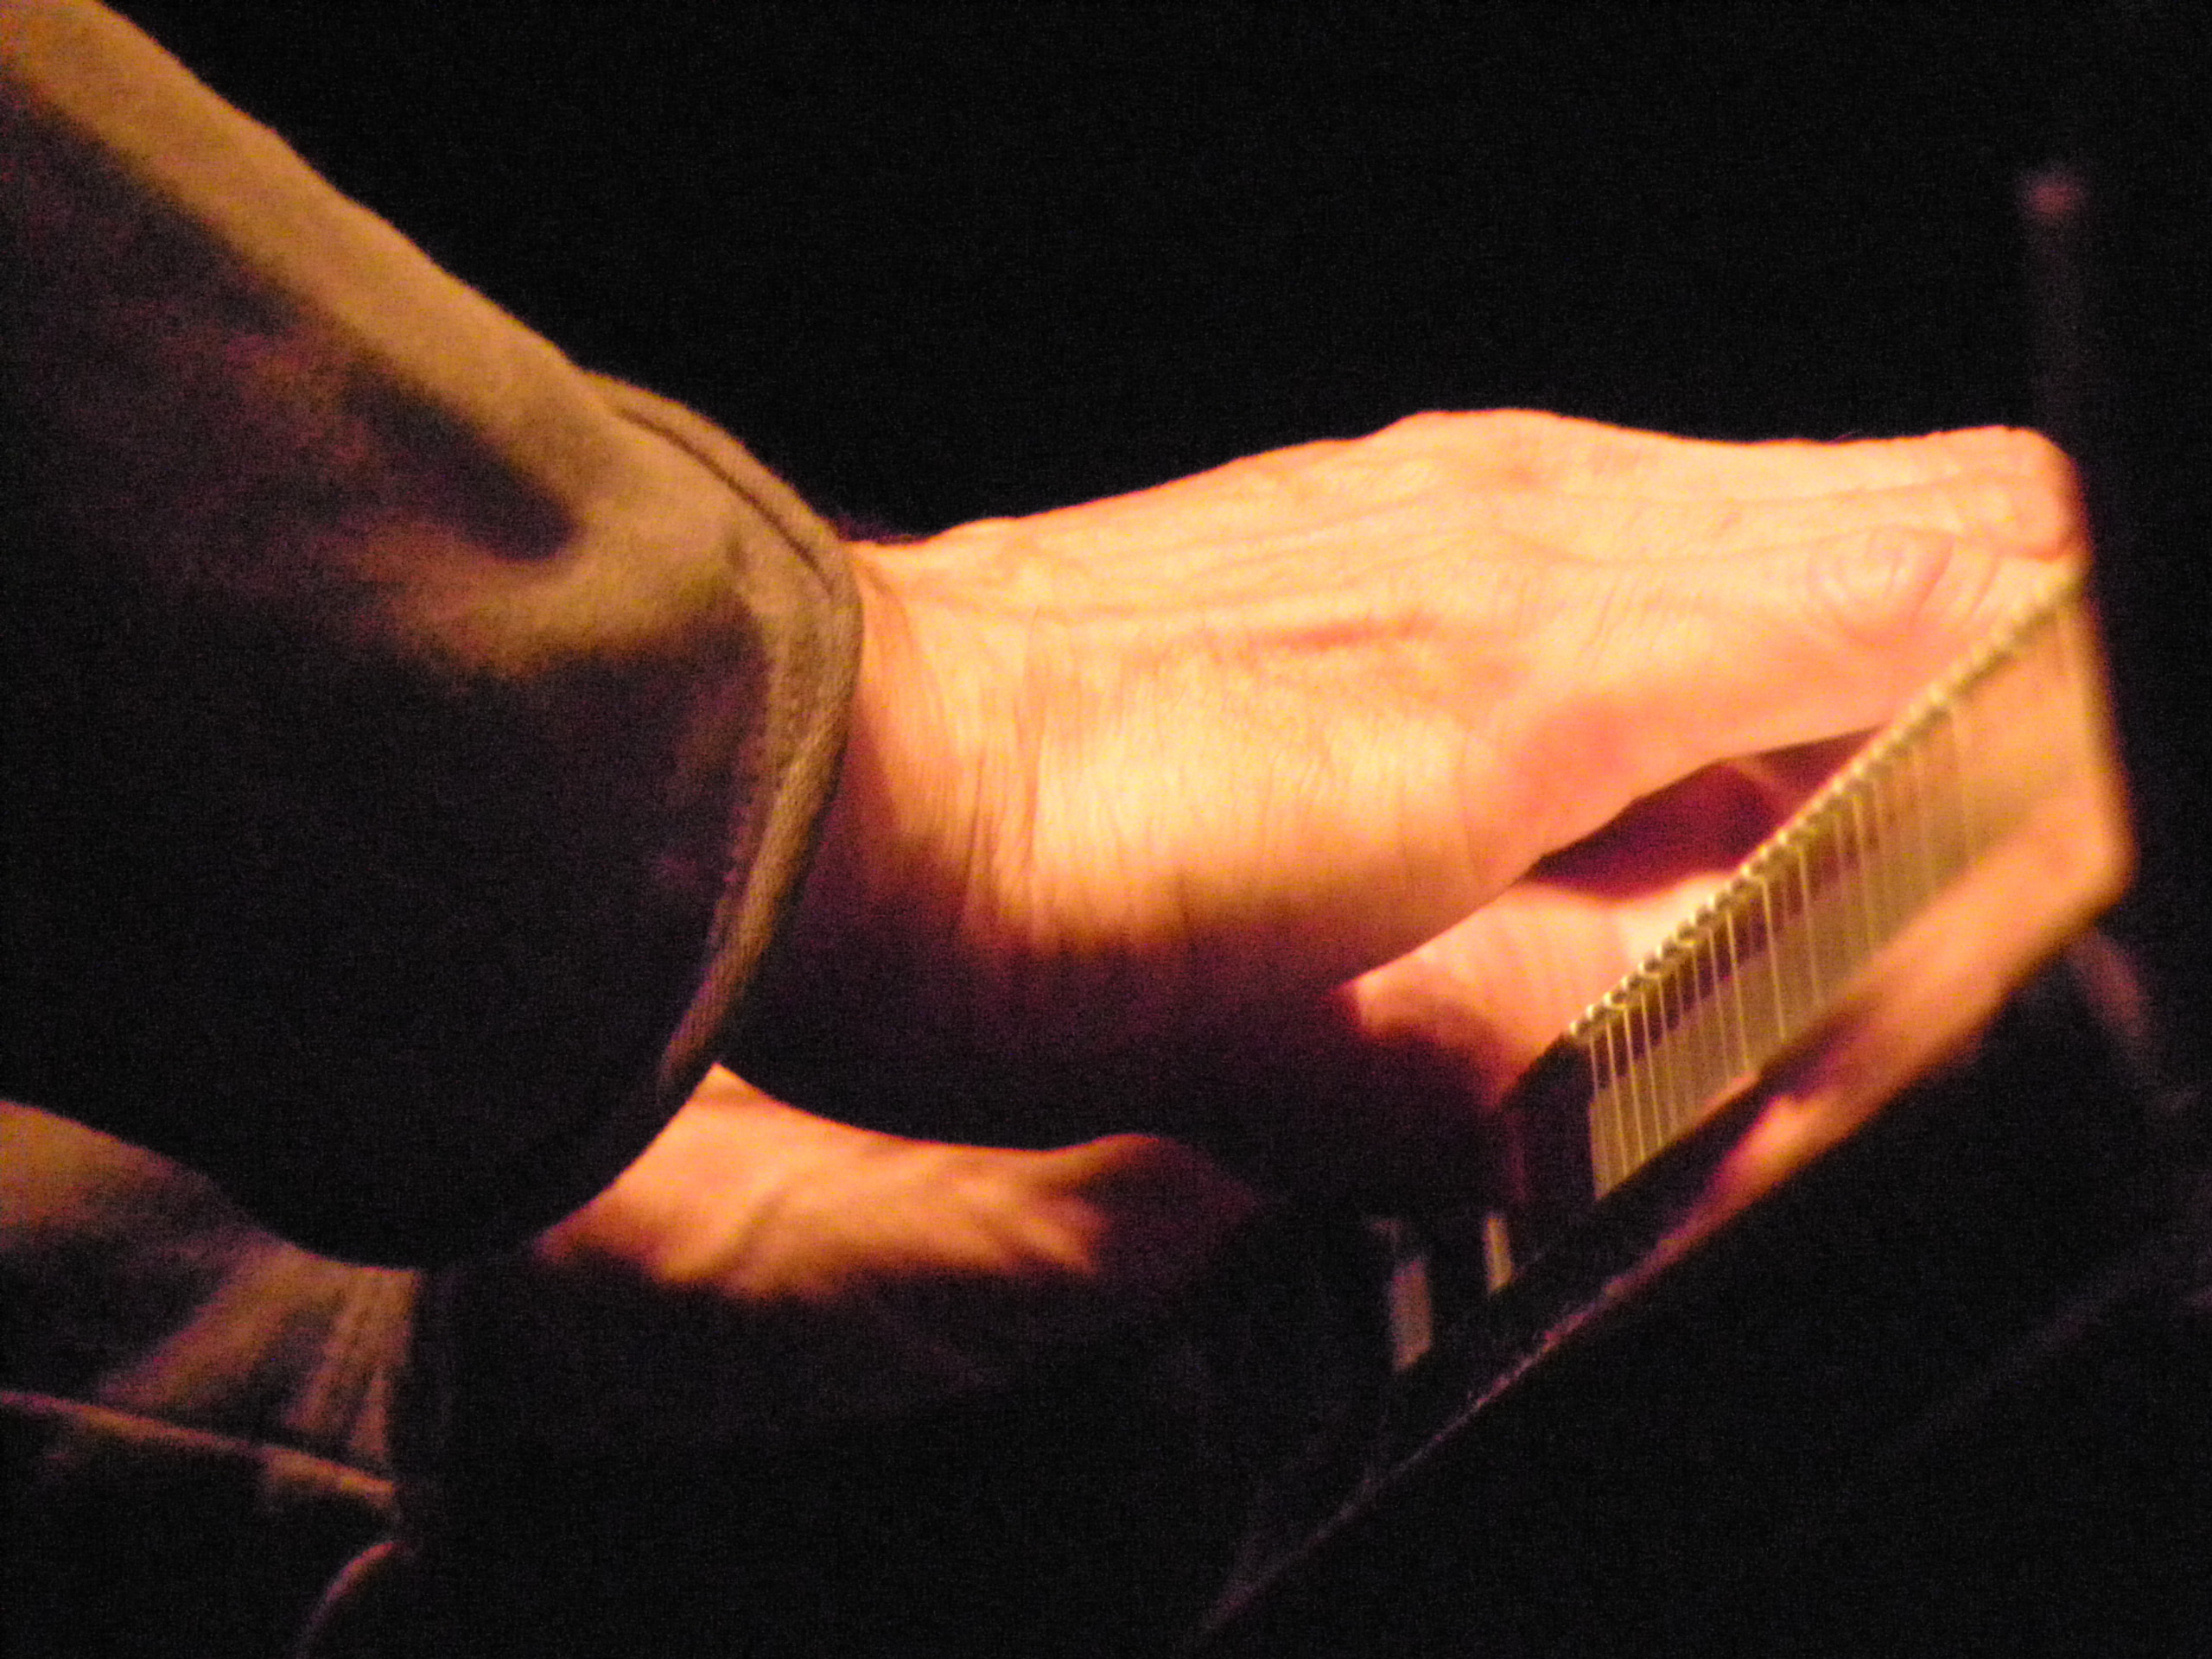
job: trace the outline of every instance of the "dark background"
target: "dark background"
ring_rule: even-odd
[[[2158,962],[2199,1071],[2212,981],[2203,925],[2212,599],[2212,10],[2169,0],[1993,6],[1478,4],[1219,5],[650,1],[551,8],[447,0],[126,0],[125,10],[335,180],[585,363],[685,400],[726,425],[849,528],[913,532],[1135,488],[1269,446],[1371,430],[1417,409],[1526,405],[1713,437],[1883,435],[2038,417],[2037,321],[2015,202],[2023,175],[2064,155],[2087,157],[2107,219],[2094,261],[2107,445],[2133,472],[2128,501],[2099,500],[2107,606],[2149,869],[2127,925]]]
[[[698,404],[831,508],[911,531],[1146,484],[1262,447],[1370,429],[1418,408],[1529,405],[1715,436],[1875,435],[2030,416],[2029,353],[2012,197],[2018,174],[2050,156],[2069,48],[2053,7],[2007,6],[1975,18],[1909,7],[1364,7],[1085,5],[632,4],[526,10],[417,0],[141,1],[127,9],[227,94],[282,130],[321,168],[584,361]]]

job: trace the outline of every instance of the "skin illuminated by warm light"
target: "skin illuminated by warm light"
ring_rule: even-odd
[[[2081,545],[2066,465],[2035,435],[1997,430],[1848,445],[1698,443],[1529,413],[1418,416],[1364,440],[1281,450],[1131,496],[858,552],[868,628],[854,747],[793,936],[799,965],[763,1027],[833,1035],[832,1052],[771,1041],[747,1059],[788,1099],[866,1116],[867,1075],[941,1063],[955,1077],[1234,1032],[1332,999],[1334,988],[1442,935],[1634,803],[1721,764],[1871,728],[2031,590],[2042,562]],[[1619,836],[1573,874],[1604,916],[1539,899],[1516,955],[1590,991],[1610,982],[1637,907],[1684,891],[1681,843]],[[1519,981],[1452,991],[1467,1016],[1515,1032],[1555,1023],[1555,996],[1518,1007]]]
[[[864,1122],[1024,1130],[1048,1101],[1096,1132],[1151,1122],[1191,1102],[1189,1132],[1238,1170],[1154,1135],[1123,1135],[1052,1154],[936,1145],[824,1123],[718,1071],[632,1169],[524,1259],[514,1348],[547,1359],[534,1384],[585,1422],[712,1423],[741,1398],[806,1417],[791,1377],[828,1411],[890,1409],[982,1382],[1152,1306],[1188,1285],[1255,1201],[1248,1179],[1466,1199],[1483,1191],[1479,1115],[1555,1031],[1797,803],[1844,748],[1974,641],[2082,537],[2065,464],[2032,435],[1995,431],[1843,446],[1701,444],[1512,412],[1417,418],[1359,442],[1306,445],[1119,499],[857,552],[868,629],[853,752],[747,1070],[784,1099]]]

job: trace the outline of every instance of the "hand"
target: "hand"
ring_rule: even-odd
[[[1516,984],[1440,972],[1436,952],[1364,988],[1333,989],[1465,923],[1443,952],[1549,962],[1563,935],[1610,929],[1620,892],[1651,893],[1647,849],[1614,844],[1599,915],[1552,871],[1486,923],[1466,918],[1631,804],[1729,761],[1872,728],[2025,595],[2037,562],[2077,549],[2082,535],[2065,462],[2033,435],[1996,430],[1847,445],[1700,443],[1514,412],[1414,417],[1363,441],[1306,445],[1085,508],[963,526],[918,544],[858,550],[868,633],[852,750],[786,964],[741,1063],[792,1100],[936,1134],[1019,1141],[1122,1124],[1156,1122],[1279,1164],[1343,1102],[1279,1065],[1224,1095],[1183,1065],[1287,1032],[1332,1076],[1390,1053],[1414,986],[1454,981],[1453,1020],[1497,1022]],[[1205,1106],[1173,1119],[1184,1088]]]
[[[468,1388],[472,1413],[491,1412],[538,1443],[727,1446],[901,1414],[1017,1379],[1054,1354],[1143,1319],[1198,1283],[1260,1196],[1203,1154],[1157,1135],[1121,1135],[1052,1153],[908,1141],[798,1112],[717,1066],[650,1148],[601,1196],[515,1255],[467,1268],[468,1318],[440,1327],[462,1347],[442,1368]],[[1267,1166],[1308,1187],[1381,1182],[1394,1197],[1465,1198],[1478,1116],[1579,1008],[1647,948],[1841,758],[1829,745],[1753,764],[1718,766],[1634,807],[1601,834],[1554,858],[1440,938],[1317,1001],[1259,1017],[1205,1047],[1176,1052],[1162,1068],[1191,1094],[1272,1098],[1281,1114],[1260,1129]],[[1135,1081],[1109,1062],[1059,1090],[1096,1097],[1101,1073],[1127,1107]]]
[[[625,1445],[656,1436],[677,1443],[720,1444],[900,1414],[1014,1378],[1050,1356],[1156,1313],[1200,1278],[1230,1232],[1257,1207],[1255,1196],[1198,1153],[1159,1138],[1125,1135],[1049,1153],[914,1142],[817,1118],[777,1102],[718,1066],[641,1157],[596,1198],[518,1254],[464,1268],[467,1317],[443,1321],[447,1373],[466,1382],[474,1411],[512,1414],[507,1430],[540,1440]]]

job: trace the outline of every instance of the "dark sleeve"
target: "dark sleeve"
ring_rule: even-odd
[[[425,1262],[524,1236],[588,1198],[643,1148],[708,1066],[793,892],[836,765],[857,643],[857,615],[834,537],[728,437],[675,406],[588,375],[317,178],[277,138],[219,100],[130,24],[81,0],[0,0],[0,674],[5,674],[6,970],[0,1089],[186,1160],[298,1242],[352,1258]]]

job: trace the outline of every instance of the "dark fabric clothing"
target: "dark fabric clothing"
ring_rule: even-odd
[[[684,410],[587,374],[320,180],[276,137],[220,101],[133,27],[85,0],[0,0],[0,570],[5,570],[6,1032],[0,1089],[184,1160],[289,1237],[353,1260],[433,1262],[526,1236],[590,1196],[642,1149],[709,1065],[797,884],[834,772],[857,649],[857,613],[830,533],[734,443]]]
[[[183,1652],[202,1659],[440,1659],[489,1655],[1133,1655],[1177,1650],[1220,1591],[1327,1516],[1361,1478],[1360,1448],[1385,1375],[1377,1259],[1348,1218],[1272,1211],[1240,1235],[1206,1282],[1172,1311],[1077,1348],[1044,1351],[1021,1376],[908,1414],[596,1446],[542,1432],[531,1408],[537,1381],[513,1363],[509,1288],[475,1263],[436,1275],[323,1260],[268,1234],[204,1179],[160,1156],[35,1109],[0,1103],[0,1489],[6,1492],[5,1659],[99,1659]]]
[[[358,1653],[1141,1652],[1173,1645],[1217,1593],[1284,1464],[1326,1496],[1346,1478],[1333,1428],[1380,1377],[1370,1289],[1335,1230],[1271,1223],[1192,1305],[913,1416],[693,1444],[581,1447],[535,1437],[531,1386],[501,1344],[500,1254],[602,1187],[680,1105],[744,1013],[832,785],[858,647],[856,608],[834,538],[735,444],[683,410],[583,372],[349,202],[128,24],[86,0],[0,0],[0,707],[6,710],[4,1039],[0,1105],[0,1457],[11,1536],[5,1652],[89,1659],[158,1649],[232,1659]]]
[[[268,1234],[203,1178],[166,1159],[43,1111],[0,1102],[0,1486],[6,1492],[5,1618],[0,1619],[0,1653],[25,1659],[107,1659],[124,1655],[188,1653],[207,1659],[272,1659],[289,1649],[328,1581],[396,1524],[391,1427],[421,1274],[325,1261]]]

